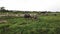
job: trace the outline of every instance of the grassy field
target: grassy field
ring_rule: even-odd
[[[48,16],[50,15],[46,16],[40,16],[40,14],[37,20],[33,19],[27,19],[19,17],[5,17],[7,16],[3,17],[0,17],[0,19],[2,19],[8,21],[4,23],[5,22],[0,23],[0,34],[60,34],[60,16],[59,15],[57,16],[52,15]]]

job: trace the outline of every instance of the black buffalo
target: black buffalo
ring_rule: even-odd
[[[28,14],[24,14],[24,18],[26,18],[37,19],[37,15]]]

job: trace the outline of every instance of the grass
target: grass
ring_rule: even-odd
[[[0,34],[60,34],[60,16],[39,16],[39,19],[37,20],[32,19],[34,20],[31,19],[27,19],[19,17],[0,17],[2,19],[7,20],[7,23],[5,25],[4,23],[0,24]]]

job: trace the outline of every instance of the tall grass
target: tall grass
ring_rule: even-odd
[[[7,20],[7,23],[5,24],[1,23],[3,24],[0,24],[0,34],[60,34],[60,16],[39,16],[39,19],[37,20],[31,19],[27,19],[19,17],[0,17],[2,19]]]

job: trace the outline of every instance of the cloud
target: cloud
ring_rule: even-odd
[[[24,10],[25,12],[25,10],[38,11],[46,11],[44,10],[51,11],[60,11],[60,1],[59,3],[60,0],[0,0],[0,7],[3,6],[7,8],[5,9],[14,10]]]

